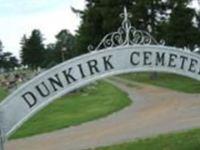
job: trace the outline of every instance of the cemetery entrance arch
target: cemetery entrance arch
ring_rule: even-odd
[[[59,97],[74,90],[105,77],[124,73],[135,72],[167,72],[185,76],[198,80],[200,80],[200,55],[189,51],[185,51],[181,49],[159,45],[156,41],[148,32],[137,30],[131,26],[128,19],[129,15],[125,8],[123,16],[124,18],[122,25],[117,32],[111,33],[105,36],[95,50],[60,64],[40,74],[36,77],[26,83],[6,98],[0,105],[0,119],[1,139],[1,143],[3,146],[4,139],[7,138],[27,120],[37,112]]]

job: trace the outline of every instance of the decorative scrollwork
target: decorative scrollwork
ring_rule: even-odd
[[[135,45],[136,44],[144,45],[155,44],[155,45],[159,44],[164,45],[165,42],[164,41],[158,42],[147,32],[142,30],[138,30],[134,27],[132,26],[130,20],[128,19],[132,17],[132,14],[128,13],[126,7],[124,9],[124,13],[119,15],[121,16],[120,17],[124,18],[122,24],[120,28],[115,32],[110,33],[105,36],[104,37],[97,47],[95,49],[92,45],[88,46],[88,50],[90,51],[94,50],[96,51],[105,48],[111,48],[119,46]]]
[[[197,45],[195,45],[193,52],[196,53],[200,54],[200,47]]]
[[[200,48],[197,44],[196,46],[195,44],[194,49],[191,49],[187,47],[184,47],[183,49],[185,52],[192,53],[190,52],[200,54]]]

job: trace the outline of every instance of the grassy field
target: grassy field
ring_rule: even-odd
[[[81,91],[61,98],[57,100],[53,103],[48,106],[36,115],[22,126],[11,138],[20,138],[37,134],[53,131],[59,129],[68,127],[73,125],[77,125],[87,121],[96,119],[107,115],[111,113],[121,109],[130,104],[131,102],[126,94],[122,92],[118,89],[110,84],[100,81],[96,86],[92,85],[85,87]]]
[[[185,132],[169,134],[165,135],[161,135],[157,137],[140,140],[134,142],[130,142],[118,145],[110,146],[111,147],[98,148],[95,150],[199,150],[200,148],[200,129],[196,129]]]
[[[1,101],[7,96],[8,92],[2,88],[0,86],[0,101]]]
[[[150,84],[154,85],[171,89],[183,92],[190,93],[200,93],[200,81],[198,81],[188,78],[181,76],[174,75],[172,74],[168,74],[160,73],[158,74],[158,78],[155,80],[150,79],[150,74],[148,73],[135,73],[133,74],[128,74],[122,75],[119,77],[123,77],[134,81],[147,83]]]

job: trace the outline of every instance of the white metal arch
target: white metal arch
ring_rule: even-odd
[[[200,81],[200,57],[198,54],[190,53],[172,47],[156,46],[146,46],[136,45],[132,46],[120,47],[98,51],[83,55],[63,63],[41,74],[25,84],[5,99],[0,105],[1,115],[1,128],[6,137],[8,137],[28,119],[37,112],[57,98],[71,91],[81,87],[94,81],[109,76],[131,72],[150,72],[154,71],[159,72],[166,72],[173,73],[189,77]]]

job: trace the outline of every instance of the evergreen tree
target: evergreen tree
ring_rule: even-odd
[[[46,67],[48,68],[53,66],[57,64],[75,56],[76,56],[76,51],[74,51],[75,41],[75,37],[67,30],[61,30],[56,36],[56,43],[52,43],[47,45],[47,47],[45,51],[45,61],[43,63],[44,67]]]
[[[40,31],[35,29],[35,30],[32,31],[30,38],[27,39],[25,36],[23,38],[21,44],[22,45],[21,54],[22,63],[31,67],[31,68],[35,68],[43,66],[42,65],[44,60],[45,50],[44,46],[43,41],[42,35]]]
[[[167,10],[169,9],[166,1],[160,0],[114,0],[116,1],[110,0],[86,0],[86,8],[83,12],[78,11],[74,11],[79,13],[81,17],[82,21],[81,25],[77,33],[77,48],[81,54],[87,52],[87,47],[89,44],[96,45],[98,44],[104,35],[113,31],[116,31],[120,25],[122,20],[119,16],[120,12],[121,14],[125,5],[128,10],[133,16],[131,19],[132,24],[138,29],[146,30],[157,36],[157,32],[160,22],[167,18],[168,15]]]
[[[3,45],[0,39],[0,68],[4,67],[3,66]]]
[[[55,53],[55,44],[51,43],[52,44],[48,44],[46,47],[45,52],[44,58],[45,57],[43,64],[43,67],[48,68],[49,68],[57,64],[56,59],[57,61]]]
[[[79,29],[77,32],[77,41],[76,48],[80,54],[88,52],[87,47],[91,44],[95,46],[100,42],[104,35],[113,31],[116,31],[122,21],[119,15],[123,11],[123,7],[126,6],[128,10],[133,16],[131,19],[132,24],[138,29],[146,30],[152,34],[157,40],[164,39],[167,45],[176,46],[180,47],[187,46],[193,48],[195,44],[199,45],[200,27],[200,15],[196,14],[198,26],[196,28],[194,24],[195,10],[187,6],[191,3],[191,0],[127,0],[86,0],[86,9],[82,11],[74,9],[73,10],[81,16],[82,21]]]
[[[66,60],[74,56],[75,56],[75,51],[73,51],[74,49],[75,41],[75,37],[67,30],[61,30],[56,36],[57,42],[56,40],[54,55],[54,57],[53,61],[58,63]]]
[[[0,41],[0,52],[4,51],[3,50],[3,45],[1,39]]]
[[[188,7],[189,1],[187,0],[181,0],[174,3],[173,11],[172,11],[168,25],[166,27],[166,40],[169,45],[180,47],[184,47],[185,46],[189,48],[194,48],[194,44],[198,44],[197,38],[200,33],[199,33],[197,28],[194,25],[193,19],[195,18],[195,10],[191,8]]]
[[[29,53],[27,49],[28,41],[28,40],[26,36],[27,35],[23,35],[23,36],[20,43],[21,44],[21,48],[20,55],[22,62],[22,64],[26,65],[28,61],[29,57],[28,58],[29,54]]]
[[[196,13],[196,19],[197,23],[196,21],[197,25],[197,34],[198,34],[196,38],[198,38],[196,40],[198,44],[197,44],[200,48],[200,11]],[[200,5],[200,2],[199,3]]]
[[[196,13],[196,16],[198,28],[200,31],[200,11]]]

